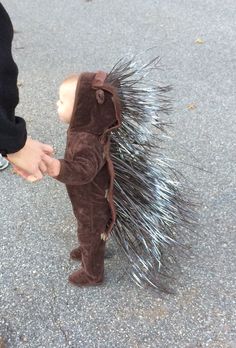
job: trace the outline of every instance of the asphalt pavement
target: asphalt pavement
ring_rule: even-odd
[[[139,289],[128,277],[124,271],[126,265],[114,243],[109,242],[109,248],[113,253],[113,257],[106,260],[106,281],[101,287],[77,288],[67,283],[67,276],[78,266],[76,262],[69,260],[69,252],[76,244],[76,227],[69,200],[63,185],[49,178],[35,184],[30,184],[13,174],[10,168],[0,173],[1,200],[0,205],[0,335],[8,348],[62,348],[66,347],[83,348],[232,348],[236,347],[235,235],[236,219],[236,136],[236,77],[236,4],[234,0],[144,0],[56,0],[2,0],[14,23],[15,34],[13,53],[19,68],[19,85],[21,101],[16,112],[26,119],[30,136],[55,146],[56,156],[61,157],[64,151],[66,127],[57,120],[56,105],[58,85],[68,74],[87,70],[108,69],[121,57],[128,53],[138,53],[155,46],[156,54],[161,56],[163,68],[160,73],[162,81],[173,85],[174,112],[168,118],[175,125],[172,129],[173,141],[168,143],[170,156],[181,163],[181,167],[195,189],[198,197],[198,225],[192,233],[191,243],[193,251],[190,258],[183,260],[175,295],[156,293],[148,289]]]

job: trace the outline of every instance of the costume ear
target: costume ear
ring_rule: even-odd
[[[98,89],[96,92],[96,99],[98,103],[99,104],[103,104],[105,99],[104,91],[102,89]]]

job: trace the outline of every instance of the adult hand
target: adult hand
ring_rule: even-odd
[[[13,164],[12,163],[13,173],[17,174],[26,180],[30,182],[34,182],[39,180],[41,179],[38,179],[31,174],[30,174],[27,172],[19,168]]]
[[[43,174],[46,170],[46,167],[42,160],[42,159],[45,154],[52,155],[54,149],[49,145],[44,144],[30,138],[27,138],[25,145],[22,149],[15,153],[7,155],[8,160],[14,165],[17,172],[19,174],[26,179],[30,178],[29,182],[30,181],[36,181],[42,179]],[[34,176],[35,180],[31,180]]]

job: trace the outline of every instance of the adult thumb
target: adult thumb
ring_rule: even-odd
[[[49,155],[53,154],[53,150],[54,151],[52,146],[51,146],[47,144],[42,144],[41,148],[44,153]]]
[[[52,164],[53,160],[53,158],[47,154],[45,154],[42,156],[42,160],[46,166],[50,166]]]

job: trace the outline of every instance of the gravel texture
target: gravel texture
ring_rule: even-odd
[[[192,236],[193,255],[182,263],[176,295],[157,294],[150,290],[137,288],[124,273],[125,261],[121,258],[114,244],[110,241],[109,248],[115,256],[106,260],[106,282],[101,287],[79,289],[68,284],[67,276],[77,267],[77,263],[69,260],[69,252],[76,244],[75,222],[64,186],[49,178],[33,185],[25,182],[11,172],[10,167],[0,174],[1,199],[0,208],[1,242],[0,255],[0,335],[8,348],[61,348],[65,347],[100,348],[124,347],[135,348],[195,348],[199,347],[222,348],[236,348],[235,287],[235,241],[236,175],[235,171],[236,153],[236,105],[235,90],[236,6],[234,0],[174,0],[126,0],[62,0],[58,1],[52,0],[3,0],[4,4],[11,15],[16,32],[13,47],[14,56],[20,69],[19,80],[21,102],[16,113],[25,117],[30,135],[54,146],[58,157],[63,155],[66,129],[57,119],[55,106],[58,85],[65,76],[73,72],[84,70],[109,69],[118,58],[129,52],[138,52],[156,45],[156,53],[162,57],[162,79],[173,85],[174,111],[170,118],[175,124],[172,132],[174,139],[169,145],[170,156],[184,163],[189,163],[202,167],[206,171],[201,171],[192,166],[180,165],[197,190],[199,202],[199,224]]]

